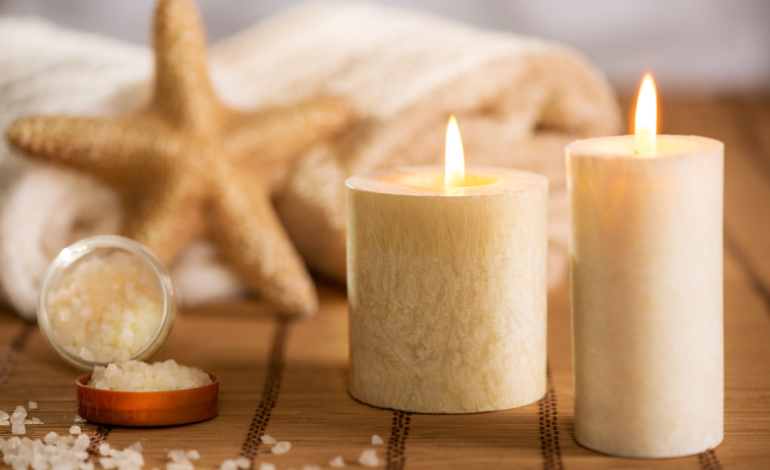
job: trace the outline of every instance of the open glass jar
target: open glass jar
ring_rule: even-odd
[[[105,235],[83,239],[62,250],[45,272],[39,290],[37,310],[38,323],[45,339],[52,349],[68,363],[82,370],[90,370],[96,365],[106,366],[110,362],[149,359],[165,342],[172,328],[176,309],[173,285],[167,271],[159,259],[144,246],[128,238],[111,235]]]

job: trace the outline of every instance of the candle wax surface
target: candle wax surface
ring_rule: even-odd
[[[355,398],[375,406],[426,413],[464,413],[513,408],[537,401],[544,395],[546,384],[546,330],[547,178],[531,173],[499,168],[468,168],[465,187],[443,188],[443,167],[421,167],[372,173],[348,178],[348,286],[350,309],[350,392]]]
[[[575,397],[575,438],[581,445],[607,454],[641,458],[665,458],[696,454],[719,445],[723,437],[723,413],[724,399],[722,261],[723,143],[702,137],[658,135],[655,157],[635,155],[635,136],[608,137],[575,142],[567,147],[567,169],[570,212],[570,259]]]

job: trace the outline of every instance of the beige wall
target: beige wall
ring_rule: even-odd
[[[631,92],[644,71],[651,70],[656,76],[662,94],[716,94],[770,91],[770,2],[765,0],[585,0],[578,1],[499,0],[381,0],[377,3],[405,6],[434,13],[484,27],[543,37],[567,43],[579,49],[605,70],[611,80],[622,93]],[[34,14],[46,17],[65,26],[107,34],[134,42],[147,43],[153,0],[0,0],[0,14]],[[216,41],[250,25],[297,0],[199,0],[212,41]]]

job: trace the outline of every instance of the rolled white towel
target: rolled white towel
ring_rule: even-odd
[[[620,130],[620,114],[614,95],[603,76],[576,52],[557,44],[507,33],[484,31],[424,14],[359,2],[311,2],[294,8],[216,45],[212,53],[212,61],[254,85],[241,98],[244,106],[292,101],[323,93],[349,96],[361,107],[366,119],[337,141],[313,149],[304,156],[275,198],[278,212],[291,237],[311,269],[344,283],[345,279],[345,179],[355,173],[392,167],[443,163],[445,126],[450,113],[457,115],[465,148],[466,164],[514,167],[545,174],[550,180],[549,217],[549,285],[556,286],[567,277],[567,204],[563,146],[577,138],[613,134]]]

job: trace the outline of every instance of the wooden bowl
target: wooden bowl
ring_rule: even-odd
[[[218,409],[219,378],[209,373],[212,383],[201,387],[179,390],[150,392],[138,391],[114,391],[97,389],[86,385],[91,377],[91,373],[80,376],[76,380],[78,409],[78,415],[90,422],[124,426],[145,427],[175,425],[197,422],[216,417]]]

